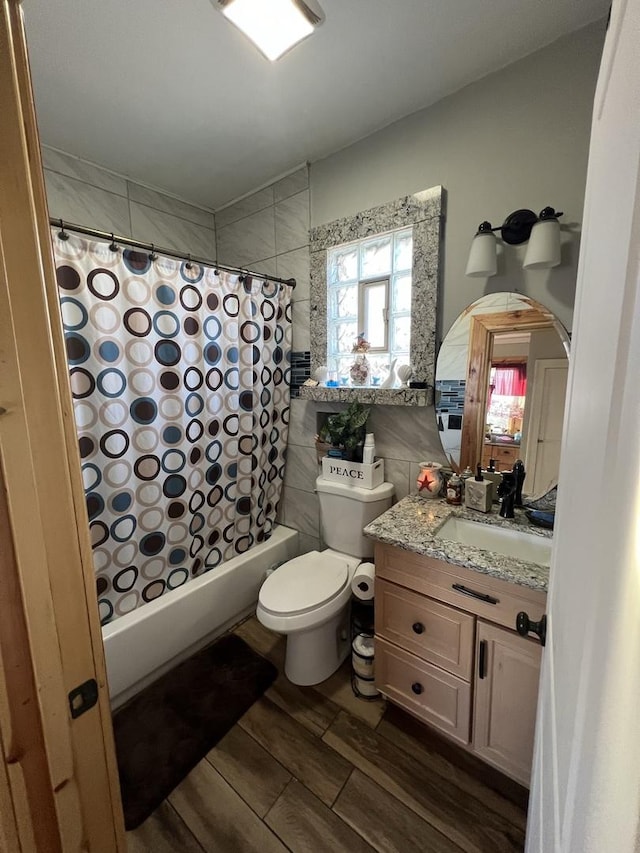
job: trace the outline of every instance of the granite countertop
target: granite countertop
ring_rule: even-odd
[[[508,440],[503,439],[501,440],[497,439],[493,440],[488,439],[484,439],[484,445],[507,447],[520,447],[520,441]]]
[[[382,542],[466,568],[523,586],[546,591],[548,587],[549,568],[461,543],[434,537],[436,533],[450,516],[467,519],[475,522],[503,527],[551,539],[552,531],[532,526],[526,518],[523,511],[516,509],[516,518],[503,520],[498,514],[498,507],[486,515],[460,506],[451,506],[443,500],[432,500],[414,494],[403,499],[364,528],[365,535]]]

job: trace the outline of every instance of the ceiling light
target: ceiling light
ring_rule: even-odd
[[[296,44],[313,33],[315,27],[321,23],[324,17],[322,11],[314,0],[215,0],[218,6],[226,17],[250,39],[269,60],[275,61]]]

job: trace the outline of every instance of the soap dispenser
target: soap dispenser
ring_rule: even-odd
[[[477,472],[474,479],[468,479],[466,483],[465,494],[465,507],[486,513],[490,512],[493,498],[493,483],[489,480],[483,478],[481,465],[477,464]]]

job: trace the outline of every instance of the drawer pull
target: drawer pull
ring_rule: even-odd
[[[425,630],[425,628],[423,624],[419,622],[417,622],[412,625],[412,629],[415,633],[419,635],[423,633]]]
[[[416,683],[413,683],[411,688],[415,695],[420,695],[424,690],[423,686],[418,682],[414,682]]]
[[[500,600],[487,594],[486,594],[475,591],[461,584],[452,584],[452,589],[462,594],[482,601],[492,605],[497,605]]]

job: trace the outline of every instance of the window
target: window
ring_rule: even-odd
[[[394,358],[409,364],[411,328],[411,274],[413,258],[413,234],[411,226],[327,250],[327,366],[341,377],[346,377],[353,361],[352,348],[358,335],[362,333],[371,345],[368,357],[373,378],[384,375],[384,369]]]

